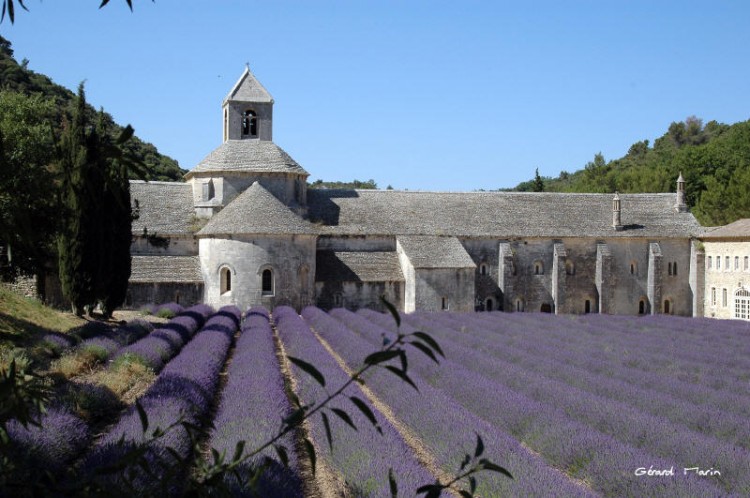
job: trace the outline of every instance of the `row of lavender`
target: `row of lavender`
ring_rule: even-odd
[[[461,345],[482,349],[499,360],[510,362],[527,371],[534,371],[578,389],[624,403],[655,416],[667,418],[670,422],[686,426],[692,430],[750,450],[750,428],[745,422],[750,414],[750,396],[747,392],[746,382],[739,382],[731,393],[661,376],[653,380],[653,374],[640,368],[616,363],[597,354],[605,346],[592,340],[590,344],[582,343],[566,345],[556,340],[540,340],[536,333],[523,333],[528,325],[457,316],[444,315],[440,321],[449,328],[445,336],[447,340],[460,340]],[[409,317],[408,321],[419,327],[426,327],[434,321],[431,316],[415,314]],[[469,327],[471,333],[458,335],[461,327]],[[571,328],[567,332],[574,335],[576,330]]]
[[[676,468],[688,468],[721,469],[726,490],[746,493],[750,490],[750,478],[746,471],[750,462],[750,451],[739,446],[746,444],[750,434],[745,417],[724,413],[702,405],[697,406],[651,395],[647,390],[603,378],[580,369],[566,368],[554,364],[554,358],[565,354],[565,348],[550,348],[538,355],[524,354],[518,350],[510,351],[497,341],[479,341],[472,347],[465,344],[471,340],[471,334],[457,335],[456,326],[462,321],[449,317],[424,317],[420,320],[414,317],[407,317],[412,324],[429,330],[446,343],[448,348],[473,372],[494,379],[505,386],[530,398],[561,409],[572,419],[583,422],[600,433],[609,435],[626,444],[644,449],[651,454],[676,461]],[[454,327],[446,326],[452,320]]]
[[[518,441],[480,417],[469,412],[443,390],[435,388],[424,379],[451,367],[444,365],[437,366],[414,348],[409,355],[410,376],[420,390],[417,394],[412,388],[383,369],[370,371],[366,379],[367,386],[394,411],[396,415],[424,444],[446,474],[457,473],[462,455],[471,452],[477,434],[481,435],[486,446],[488,459],[501,464],[513,474],[514,480],[498,474],[482,474],[477,490],[480,496],[593,496],[590,491],[572,481],[521,446]],[[334,309],[330,316],[318,309],[310,307],[303,310],[303,317],[343,359],[350,368],[356,368],[365,356],[380,346],[382,329],[369,324],[360,324],[368,330],[360,336],[347,326],[356,315]],[[418,373],[410,370],[418,364],[424,367]]]
[[[403,496],[414,496],[417,488],[421,485],[432,483],[435,479],[418,460],[399,433],[382,413],[370,403],[358,384],[352,383],[344,392],[344,397],[335,399],[326,411],[326,419],[319,413],[308,419],[310,436],[314,445],[320,467],[332,469],[340,476],[347,495],[360,496],[390,496],[388,475],[391,467]],[[331,391],[344,385],[349,379],[348,375],[316,338],[304,320],[291,308],[279,307],[274,310],[274,318],[280,338],[287,354],[313,364],[323,375]],[[303,405],[313,405],[327,398],[329,391],[296,365],[292,365],[291,370],[296,382],[296,391]],[[373,428],[370,420],[352,403],[351,398],[355,398],[364,403],[375,418],[379,432]],[[347,412],[352,422],[359,430],[352,429],[345,420],[338,415],[336,410]],[[329,448],[326,425],[330,431],[333,446]]]
[[[71,462],[81,455],[90,444],[93,436],[87,423],[65,406],[56,404],[52,406],[42,415],[39,426],[24,427],[19,423],[11,421],[8,426],[9,437],[13,441],[20,472],[24,469],[45,469],[50,482],[62,482]],[[189,340],[204,323],[213,310],[209,306],[197,305],[187,310],[160,328],[130,346],[113,348],[110,353],[129,351],[138,357],[140,361],[147,361],[148,355],[139,356],[139,351],[149,351],[151,345],[160,345],[169,340],[169,347],[159,357],[161,361],[153,366],[160,368],[164,361],[176,354],[185,342]],[[90,340],[107,338],[101,335]]]
[[[670,481],[636,477],[633,472],[642,466],[662,469],[679,468],[680,454],[653,454],[645,445],[648,441],[648,426],[637,426],[645,433],[642,441],[633,443],[620,440],[612,431],[601,431],[569,414],[564,407],[550,402],[545,396],[553,394],[545,390],[544,396],[535,396],[538,387],[533,380],[526,390],[505,386],[505,372],[500,368],[489,373],[482,368],[491,368],[491,362],[484,362],[480,352],[470,348],[456,349],[455,344],[447,340],[446,354],[448,358],[437,370],[427,358],[414,357],[412,361],[413,369],[429,384],[462,406],[464,410],[484,420],[501,432],[505,432],[540,454],[552,465],[588,483],[595,491],[610,495],[670,495],[674,496],[697,495],[714,496],[728,493],[721,483],[689,476]],[[393,334],[392,328],[384,322],[389,318],[382,315],[363,316],[340,310],[333,310],[331,315],[336,317],[352,331],[351,335],[364,337],[372,346],[378,343],[382,334]],[[446,334],[435,333],[442,315],[431,315],[433,323],[428,332],[443,340]],[[401,332],[410,331],[407,323]],[[470,334],[465,328],[462,337]],[[453,336],[463,333],[453,330]],[[564,397],[564,392],[554,396]],[[734,488],[736,492],[744,488]]]
[[[142,412],[134,406],[123,415],[118,422],[92,449],[85,458],[84,468],[89,477],[96,478],[98,470],[116,466],[137,444],[147,442],[147,450],[143,457],[146,463],[143,467],[131,467],[123,472],[108,475],[103,479],[108,483],[121,486],[125,484],[133,485],[136,494],[154,495],[161,489],[172,494],[178,494],[185,481],[187,469],[183,466],[175,467],[175,460],[189,461],[193,456],[193,435],[189,430],[190,426],[201,427],[205,423],[218,386],[220,372],[223,367],[235,334],[239,327],[241,315],[240,309],[228,305],[209,317],[198,334],[190,340],[174,359],[167,364],[155,382],[139,400]],[[144,431],[144,413],[150,430]],[[155,432],[163,431],[163,435],[154,438]],[[180,337],[179,330],[172,328],[175,333]]]

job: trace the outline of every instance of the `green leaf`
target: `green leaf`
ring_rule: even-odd
[[[246,442],[245,440],[241,440],[236,444],[234,455],[232,459],[232,462],[236,462],[240,460],[244,451],[245,446]]]
[[[486,459],[481,459],[479,462],[480,466],[484,469],[500,473],[505,475],[511,479],[513,479],[513,477],[508,470],[498,465],[497,465]]]
[[[274,448],[281,462],[284,466],[284,467],[288,467],[289,463],[288,455],[285,447],[281,445],[277,445],[273,444]]]
[[[408,343],[412,346],[418,349],[430,358],[437,364],[439,364],[439,361],[431,349],[420,342],[415,341]]]
[[[389,468],[388,476],[390,488],[391,496],[391,498],[397,498],[398,492],[398,488],[392,468]]]
[[[148,428],[148,418],[146,413],[144,409],[140,403],[140,401],[136,400],[136,407],[140,420],[142,428],[143,433],[145,434]]]
[[[474,456],[476,458],[480,456],[484,451],[484,445],[481,437],[478,433],[477,436],[477,442],[475,451]]]
[[[385,351],[380,351],[373,353],[369,355],[364,359],[364,363],[368,365],[374,365],[382,363],[390,360],[396,357],[401,356],[399,350],[387,350]]]
[[[321,386],[325,386],[325,377],[319,372],[317,368],[310,364],[302,360],[291,356],[286,356],[290,361],[314,378]]]
[[[331,430],[329,420],[327,416],[324,412],[321,412],[321,414],[323,421],[327,439],[331,453],[333,452],[332,439]]]
[[[463,470],[470,461],[471,459],[470,455],[466,454],[460,466],[460,469]]]
[[[132,138],[134,134],[134,130],[132,126],[128,124],[125,128],[123,128],[120,134],[116,140],[117,145],[122,145]]]
[[[406,373],[399,369],[395,367],[391,366],[385,366],[386,369],[390,371],[409,384],[416,390],[419,391],[419,390],[415,383],[410,379]]]
[[[392,304],[386,299],[384,295],[380,296],[381,301],[393,317],[396,323],[397,327],[400,327],[401,321],[400,315],[398,311],[393,304]]]
[[[470,476],[469,479],[470,486],[470,490],[472,495],[476,492],[477,482],[475,477],[474,476]]]
[[[438,343],[429,335],[423,332],[419,331],[412,332],[412,334],[420,339],[425,342],[442,357],[445,358],[445,355],[442,350]]]
[[[335,414],[355,430],[358,430],[348,414],[344,411],[340,409],[335,408],[331,408],[331,411]]]
[[[402,371],[407,372],[408,368],[408,364],[406,354],[404,350],[402,349],[398,349],[400,359],[402,368]]]
[[[310,457],[310,461],[313,474],[315,474],[316,470],[316,455],[314,447],[312,443],[309,439],[305,438],[303,442],[308,453]]]
[[[364,401],[357,397],[353,396],[349,398],[355,406],[363,413],[377,430],[380,434],[384,434],[383,433],[374,414]]]

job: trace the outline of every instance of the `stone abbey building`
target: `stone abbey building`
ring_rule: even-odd
[[[273,141],[273,98],[247,68],[222,103],[224,142],[187,174],[184,183],[132,181],[130,193],[140,212],[134,224],[133,267],[127,304],[135,308],[146,303],[176,301],[184,304],[201,301],[217,306],[226,304],[303,307],[312,303],[321,307],[382,308],[378,297],[383,295],[401,310],[490,310],[583,313],[704,315],[705,262],[699,241],[704,230],[685,206],[683,177],[678,178],[676,194],[584,194],[489,192],[453,193],[382,190],[307,190],[308,172]]]

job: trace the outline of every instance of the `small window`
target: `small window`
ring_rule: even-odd
[[[534,264],[534,274],[537,275],[542,275],[544,274],[544,270],[543,263],[540,261],[536,261]]]
[[[585,300],[584,313],[587,314],[591,313],[591,301],[589,300]]]
[[[174,301],[176,304],[180,304],[180,300],[181,296],[180,295],[180,291],[176,292],[174,297]]]
[[[223,267],[220,271],[220,293],[223,295],[231,292],[232,286],[232,276],[231,271],[228,267]]]
[[[441,300],[441,310],[448,310],[448,302],[446,297],[442,297]]]
[[[480,275],[487,275],[487,266],[485,263],[481,263],[483,264],[480,264]]]
[[[745,256],[744,259],[744,270],[747,271],[750,269],[750,260],[748,256]]]
[[[517,299],[516,301],[516,305],[515,307],[517,312],[523,312],[524,310],[524,303],[522,299]]]
[[[262,273],[262,295],[266,296],[273,295],[274,291],[273,273],[271,269],[265,269]]]
[[[575,273],[575,267],[574,263],[570,260],[566,260],[565,267],[567,276],[568,275],[574,275]]]
[[[671,308],[671,304],[670,300],[666,299],[665,301],[664,299],[664,314],[671,314],[672,310]]]
[[[492,299],[490,298],[489,297],[486,301],[485,307],[486,311],[492,311],[494,306],[494,303]]]
[[[717,302],[717,294],[716,289],[717,288],[713,287],[711,289],[711,304],[712,306],[716,306]]]
[[[735,271],[739,270],[739,256],[735,256],[734,261],[734,269]]]
[[[721,269],[721,258],[722,257],[718,256],[716,258],[716,269],[719,270]]]
[[[636,275],[637,273],[637,266],[635,262],[631,262],[630,265],[630,274],[632,275]]]
[[[251,110],[248,110],[243,113],[242,126],[242,135],[245,136],[253,137],[257,136],[257,117],[255,112]]]
[[[730,266],[730,258],[731,257],[727,256],[725,258],[725,270],[727,270],[727,271],[731,269]]]
[[[668,264],[668,275],[672,276],[670,275],[674,274],[672,272],[672,264],[670,261]]]
[[[225,142],[228,140],[228,111],[225,107],[224,112],[223,135],[223,138]]]
[[[726,288],[725,288],[723,289],[722,290],[722,307],[727,307],[728,305],[728,292]]]
[[[639,301],[638,314],[641,315],[645,314],[645,309],[646,309],[645,305],[645,301],[642,299]]]
[[[712,260],[712,256],[708,256],[707,261],[707,267],[708,269],[712,269],[713,262]]]
[[[343,305],[343,297],[342,293],[338,292],[337,292],[333,294],[334,307],[342,307]]]

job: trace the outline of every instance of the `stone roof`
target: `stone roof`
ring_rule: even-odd
[[[615,231],[612,225],[612,194],[492,192],[450,193],[368,190],[339,190],[309,189],[307,194],[310,221],[323,224],[319,228],[320,234],[421,235],[445,235],[471,237],[681,237],[701,235],[704,231],[692,214],[674,210],[675,194],[620,194],[623,231]]]
[[[160,256],[132,256],[130,283],[158,283],[162,282],[175,283],[203,283],[201,272],[199,256]]]
[[[477,266],[466,251],[461,243],[456,237],[434,236],[398,236],[397,241],[415,269],[455,268],[474,268]]]
[[[750,218],[744,218],[736,221],[728,225],[706,229],[706,232],[703,237],[705,239],[720,239],[725,238],[746,239],[750,239]]]
[[[186,180],[197,173],[212,172],[283,173],[288,173],[309,176],[307,172],[282,149],[271,141],[265,141],[254,139],[245,139],[241,140],[228,140],[212,151],[194,168],[185,175]]]
[[[194,218],[193,193],[191,184],[179,182],[146,182],[138,180],[130,180],[130,187],[131,202],[135,205],[135,201],[138,200],[139,210],[138,218],[132,222],[132,232],[137,235],[143,234],[144,227],[152,235],[186,234],[191,232]]]
[[[269,93],[256,78],[247,66],[242,74],[223,102],[225,103],[229,101],[251,102],[274,103],[273,99]]]
[[[361,282],[400,282],[404,281],[396,251],[380,252],[356,252],[316,251],[316,281]]]
[[[206,225],[198,232],[198,236],[214,236],[248,234],[312,234],[316,233],[311,224],[296,214],[256,181],[246,190],[210,219]]]

